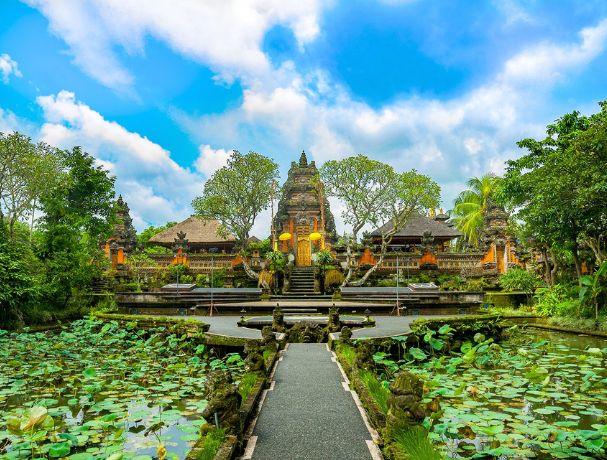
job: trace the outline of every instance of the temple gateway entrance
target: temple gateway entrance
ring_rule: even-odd
[[[296,233],[296,266],[311,266],[311,243],[309,237],[310,230],[308,225],[304,226],[297,226]]]

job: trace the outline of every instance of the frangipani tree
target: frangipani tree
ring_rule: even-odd
[[[391,166],[363,155],[358,155],[340,160],[332,160],[325,163],[320,169],[320,177],[325,186],[327,194],[340,200],[344,206],[342,214],[345,223],[351,225],[352,231],[347,241],[347,253],[348,271],[342,285],[362,285],[375,270],[381,265],[392,237],[403,228],[412,216],[438,206],[440,195],[440,187],[432,179],[413,170],[399,173]],[[353,250],[358,240],[358,233],[367,225],[382,229],[380,251],[377,261],[360,279],[353,281],[354,265],[354,257]]]
[[[193,199],[192,205],[197,214],[206,219],[215,219],[221,223],[220,230],[226,235],[231,233],[236,237],[237,243],[244,255],[244,250],[248,241],[250,232],[259,213],[269,207],[273,191],[273,183],[279,176],[278,166],[272,159],[252,151],[244,155],[237,151],[233,151],[226,165],[215,172],[209,180],[205,183],[202,196]],[[253,279],[258,277],[244,261],[245,270]]]

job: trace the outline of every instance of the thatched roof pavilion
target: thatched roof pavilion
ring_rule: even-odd
[[[422,244],[422,240],[426,232],[430,232],[434,244],[441,246],[456,238],[462,236],[461,232],[449,225],[442,214],[434,218],[421,215],[411,217],[405,226],[398,231],[393,237],[390,245],[393,250],[399,247],[411,247]],[[381,234],[392,228],[392,223],[388,223],[370,233],[373,244],[381,244]]]
[[[172,248],[178,238],[178,233],[186,233],[185,239],[188,241],[189,252],[207,252],[211,249],[217,251],[231,253],[235,245],[236,239],[233,235],[222,236],[219,231],[220,223],[216,220],[211,219],[207,220],[196,216],[191,216],[185,220],[162,232],[150,238],[149,243]]]

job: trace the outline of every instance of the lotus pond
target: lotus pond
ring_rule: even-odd
[[[229,354],[221,359],[209,355],[199,340],[174,333],[163,327],[147,330],[137,329],[133,323],[125,326],[91,320],[81,320],[64,327],[60,332],[12,333],[0,330],[0,458],[68,458],[76,460],[119,459],[150,460],[154,458],[184,458],[198,438],[200,426],[206,423],[200,414],[206,406],[205,391],[205,376],[209,369],[220,368],[232,370],[236,381],[244,368],[239,354]]]
[[[409,360],[405,367],[425,380],[425,400],[435,412],[425,423],[430,429],[429,438],[450,458],[484,458],[517,459],[538,458],[587,459],[606,458],[607,424],[607,371],[605,367],[607,356],[607,340],[559,333],[535,332],[530,335],[527,330],[498,345],[478,334],[473,342],[464,343],[461,348],[448,356],[436,357],[427,356],[418,347],[406,354]],[[448,335],[448,327],[441,329]]]

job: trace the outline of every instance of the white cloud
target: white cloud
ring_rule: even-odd
[[[129,131],[119,124],[105,119],[97,112],[82,102],[77,101],[73,92],[61,91],[57,95],[41,96],[36,99],[43,110],[45,121],[40,132],[41,140],[58,147],[70,148],[77,144],[95,157],[97,161],[117,177],[116,190],[122,194],[129,204],[138,227],[184,218],[191,214],[190,202],[201,190],[203,179],[200,175],[178,165],[170,156],[170,152],[143,136]]]
[[[215,171],[226,165],[232,151],[224,149],[214,149],[209,145],[200,145],[199,150],[200,154],[195,163],[195,166],[198,171],[205,175],[206,178],[210,178]]]
[[[534,83],[541,82],[545,84],[552,83],[561,78],[565,72],[579,69],[604,52],[607,38],[607,19],[603,19],[596,26],[585,28],[579,32],[580,42],[573,44],[565,44],[543,43],[532,47],[516,55],[506,62],[501,78],[506,82],[519,83]]]
[[[508,27],[520,23],[532,23],[533,20],[530,14],[515,0],[494,0],[493,3],[496,8],[501,12],[505,19],[505,25]]]
[[[175,51],[195,61],[209,65],[226,80],[236,77],[266,73],[272,70],[270,63],[261,48],[265,33],[275,25],[282,25],[291,29],[300,47],[314,39],[319,33],[319,14],[328,3],[320,0],[230,0],[212,1],[190,0],[90,0],[86,2],[79,0],[24,0],[38,9],[49,19],[51,31],[67,43],[76,63],[88,74],[107,86],[120,89],[132,85],[133,77],[121,64],[112,49],[119,45],[130,54],[143,52],[145,40],[148,35],[164,42]]]
[[[10,75],[14,75],[16,77],[21,77],[22,75],[18,67],[17,62],[13,60],[9,54],[4,53],[0,55],[0,75],[1,73],[3,83],[8,84]]]
[[[181,114],[178,119],[192,135],[208,145],[256,145],[267,154],[295,159],[302,147],[319,163],[357,153],[365,153],[390,163],[400,170],[416,168],[444,184],[462,184],[472,175],[503,171],[503,161],[518,154],[515,141],[527,136],[541,136],[546,122],[554,119],[552,114],[546,119],[550,92],[560,80],[543,75],[561,75],[580,70],[604,51],[607,38],[607,20],[580,31],[580,42],[561,44],[545,43],[522,50],[504,63],[503,68],[484,84],[458,97],[442,101],[415,96],[404,98],[377,109],[351,98],[343,88],[332,82],[322,73],[322,85],[315,84],[320,78],[316,75],[300,75],[292,65],[281,68],[281,76],[271,83],[258,81],[245,90],[241,106],[219,115],[190,118]],[[454,196],[453,186],[445,187],[444,202],[448,208]]]

